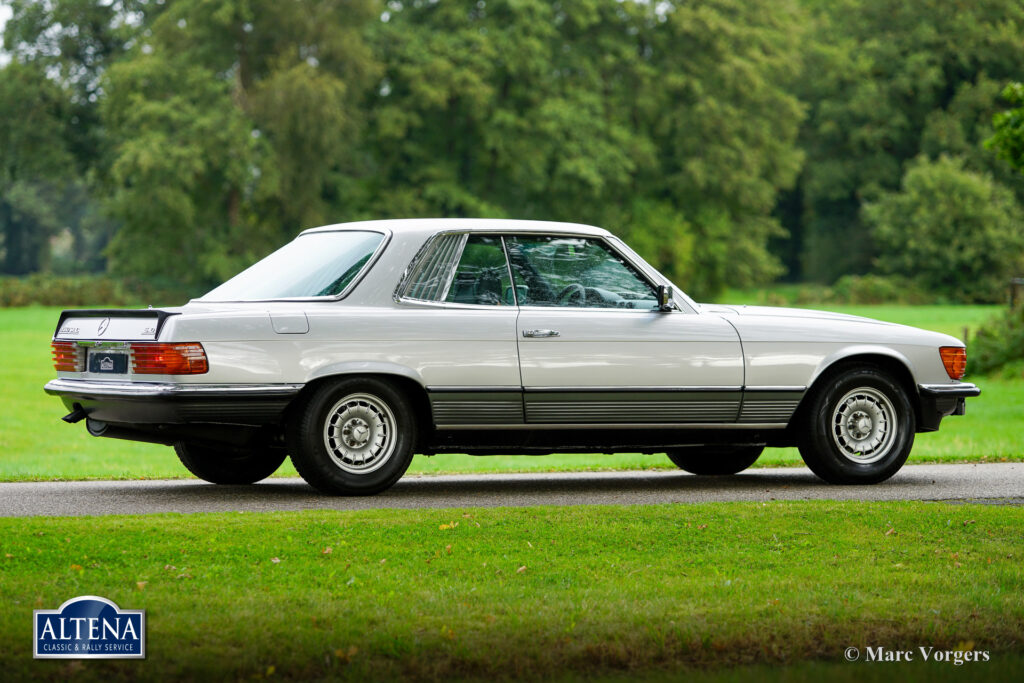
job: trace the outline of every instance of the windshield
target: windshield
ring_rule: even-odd
[[[201,297],[204,301],[247,301],[271,299],[335,296],[341,294],[356,278],[372,257],[384,239],[382,233],[365,231],[339,231],[333,232],[308,233],[299,237]]]

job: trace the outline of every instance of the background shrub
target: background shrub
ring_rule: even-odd
[[[62,306],[67,307],[104,305],[115,306],[157,306],[180,305],[203,292],[163,283],[118,279],[103,275],[56,276],[51,274],[37,273],[24,277],[0,277],[0,307],[13,307],[34,305]]]

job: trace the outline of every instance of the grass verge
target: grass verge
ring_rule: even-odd
[[[778,502],[469,510],[267,513],[0,519],[0,638],[5,679],[58,678],[69,672],[67,662],[31,660],[29,637],[32,609],[55,607],[76,594],[102,595],[127,608],[147,609],[147,661],[93,661],[71,664],[86,679],[118,680],[155,677],[238,679],[251,677],[377,679],[512,678],[575,675],[648,674],[691,668],[841,661],[846,646],[988,650],[993,660],[1024,653],[1023,508],[929,503]]]
[[[189,476],[168,447],[89,437],[82,425],[69,426],[58,421],[64,410],[59,400],[44,394],[41,387],[53,376],[48,344],[60,309],[37,307],[0,310],[0,346],[6,354],[0,366],[0,385],[5,389],[0,417],[0,480],[179,478]],[[1024,433],[1024,383],[1017,372],[980,380],[984,395],[969,402],[967,416],[947,419],[938,433],[919,435],[910,462],[1024,461],[1019,434]],[[462,455],[416,456],[410,473],[497,472],[642,469],[673,467],[663,455],[616,454],[569,454],[538,457],[515,456],[475,457]],[[879,306],[871,307],[840,307],[850,312],[956,333],[957,325],[972,324],[993,307],[929,307]],[[796,449],[768,449],[757,466],[796,466],[802,464]],[[287,461],[280,471],[279,476],[298,476]]]

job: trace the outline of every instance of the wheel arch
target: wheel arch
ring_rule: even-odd
[[[921,424],[921,411],[920,402],[915,400],[918,395],[918,389],[914,376],[912,362],[905,356],[887,347],[852,347],[826,357],[819,366],[791,419],[788,431],[802,429],[814,398],[834,378],[850,367],[861,365],[872,365],[886,372],[906,391],[915,415],[915,424]]]
[[[370,362],[352,362],[326,366],[315,371],[299,393],[290,403],[285,413],[285,420],[292,419],[291,414],[296,410],[300,410],[310,396],[325,384],[338,380],[356,377],[382,380],[392,384],[410,400],[417,420],[419,439],[422,440],[427,432],[433,428],[433,421],[429,398],[425,387],[417,372],[407,367],[392,363]]]

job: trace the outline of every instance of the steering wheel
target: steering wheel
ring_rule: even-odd
[[[562,289],[557,296],[557,300],[560,305],[564,305],[569,304],[574,298],[579,297],[579,305],[584,305],[586,301],[586,290],[580,283],[571,283]]]

